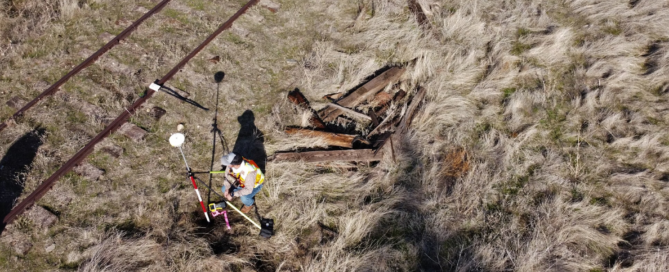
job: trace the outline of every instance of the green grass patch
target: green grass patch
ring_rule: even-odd
[[[86,2],[90,8],[90,9],[95,10],[105,10],[107,7],[108,6],[104,3],[100,3],[93,1],[86,1]]]
[[[530,30],[520,27],[522,28],[518,28],[516,32],[516,36],[517,38],[524,37],[530,34],[531,32]]]
[[[187,6],[188,6],[196,10],[203,11],[205,11],[207,7],[211,5],[211,3],[210,1],[198,0],[189,0],[185,2]]]
[[[610,204],[608,198],[605,196],[601,196],[603,197],[592,197],[589,202],[590,205],[604,206],[608,206]]]
[[[168,179],[164,177],[159,177],[158,179],[158,183],[157,187],[156,187],[159,193],[164,194],[170,191],[170,190],[172,186],[172,182]]]
[[[89,185],[90,187],[90,182],[86,179],[72,172],[70,172],[66,174],[64,178],[72,185],[74,192],[78,195],[83,195],[87,192]]]
[[[576,203],[574,202],[579,202],[583,200],[584,196],[584,194],[575,188],[572,188],[570,192],[570,201]]]
[[[523,43],[519,41],[514,41],[512,44],[512,48],[510,52],[512,54],[518,56],[532,48],[532,45]]]
[[[83,113],[79,111],[75,110],[72,110],[68,112],[66,119],[68,123],[75,124],[81,124],[85,123],[88,119],[88,117]]]
[[[190,22],[187,15],[186,14],[174,9],[165,9],[162,13],[166,16],[170,18],[174,19],[182,23],[183,24],[189,24]]]
[[[604,32],[609,34],[615,36],[621,35],[623,32],[623,30],[619,22],[615,21],[609,24],[608,24],[602,29]]]
[[[516,88],[504,88],[506,89],[502,89],[503,96],[503,100],[507,100],[510,96],[516,92]]]

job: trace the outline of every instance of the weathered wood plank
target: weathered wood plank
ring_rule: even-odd
[[[341,98],[344,94],[345,93],[339,92],[335,93],[334,93],[323,96],[323,99],[328,100],[333,102]]]
[[[123,148],[119,146],[113,145],[105,147],[104,147],[100,150],[116,158],[119,158],[123,153]]]
[[[305,110],[311,111],[311,116],[309,121],[313,126],[317,128],[324,129],[325,125],[318,115],[311,107],[308,101],[304,95],[297,89],[296,89],[288,93],[288,99],[294,104],[300,107]]]
[[[377,161],[382,160],[384,154],[383,150],[376,152],[372,149],[351,149],[349,150],[316,151],[301,152],[279,153],[274,154],[271,158],[274,162],[283,161],[291,161],[316,162],[339,161]]]
[[[369,138],[375,135],[386,131],[397,125],[401,119],[400,117],[393,114],[389,114],[389,115],[365,137]]]
[[[338,100],[337,104],[344,107],[353,108],[362,103],[372,98],[377,93],[387,86],[387,85],[396,81],[402,76],[406,69],[402,67],[393,67],[376,77],[346,96]],[[331,122],[343,112],[335,107],[327,107],[320,112],[321,118],[324,122]]]
[[[374,107],[387,104],[388,103],[393,100],[393,95],[390,94],[386,92],[378,92],[370,102]]]
[[[372,121],[371,117],[364,114],[348,108],[344,107],[341,106],[334,103],[328,103],[328,106],[336,108],[343,112],[344,114],[354,118],[368,120],[368,121]]]
[[[410,126],[413,119],[419,107],[422,103],[424,99],[426,93],[426,89],[422,87],[418,87],[418,91],[416,95],[412,99],[406,112],[403,118],[398,127],[399,132],[404,132]]]
[[[356,135],[341,134],[335,133],[312,130],[308,129],[294,128],[288,128],[284,131],[289,134],[294,134],[311,137],[315,137],[320,138],[326,141],[328,145],[332,146],[336,146],[348,148],[352,148]]]
[[[397,104],[400,101],[406,96],[406,92],[402,90],[399,90],[394,96],[392,101]],[[390,103],[385,103],[378,109],[375,112],[377,116],[382,116],[390,107]]]
[[[7,101],[6,104],[7,105],[15,109],[20,109],[24,104],[25,106],[26,102],[18,96],[16,96]]]
[[[154,118],[155,121],[159,121],[161,117],[165,115],[167,113],[166,110],[159,107],[152,107],[151,109],[147,109],[148,115]]]
[[[79,175],[89,179],[90,180],[95,181],[99,179],[105,172],[105,171],[94,166],[88,163],[83,163],[73,168],[73,171]]]
[[[146,136],[147,132],[141,128],[133,124],[129,123],[125,123],[118,129],[118,133],[122,134],[136,142],[141,140]]]

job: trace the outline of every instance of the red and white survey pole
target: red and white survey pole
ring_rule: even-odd
[[[174,147],[178,147],[181,153],[183,159],[187,167],[188,175],[196,193],[201,206],[207,221],[210,222],[207,211],[203,202],[197,186],[197,184],[194,178],[194,174],[192,173],[191,169],[188,164],[182,149],[181,147],[185,140],[185,135],[181,133],[174,133],[169,139],[170,144]]]

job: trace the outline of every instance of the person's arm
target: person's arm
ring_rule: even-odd
[[[251,193],[253,193],[252,192],[254,188],[256,176],[256,171],[252,171],[247,174],[245,178],[245,187],[238,191],[234,192],[235,197],[247,195]]]

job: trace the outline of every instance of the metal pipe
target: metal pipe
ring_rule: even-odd
[[[250,222],[254,224],[258,229],[262,229],[260,225],[252,220],[245,214],[243,213],[232,204],[228,201],[225,201],[227,205],[229,205],[231,207],[237,212],[245,218]]]

